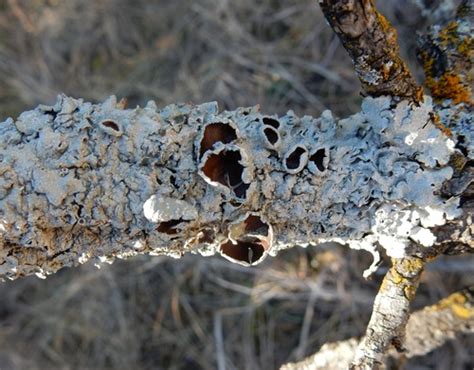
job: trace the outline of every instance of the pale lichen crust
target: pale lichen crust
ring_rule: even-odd
[[[219,113],[216,102],[199,105],[171,105],[159,110],[152,101],[143,108],[125,109],[113,97],[101,104],[92,104],[61,95],[54,106],[42,106],[0,124],[0,277],[14,278],[35,273],[41,276],[94,258],[98,263],[142,253],[161,254],[178,257],[187,251],[207,255],[219,253],[229,260],[248,266],[253,265],[287,247],[312,245],[327,241],[338,241],[376,254],[377,245],[383,247],[390,256],[402,257],[412,241],[429,248],[436,239],[429,229],[458,216],[457,199],[443,200],[437,195],[444,181],[453,176],[448,161],[455,148],[453,141],[432,124],[432,103],[428,97],[418,106],[402,101],[396,105],[389,97],[365,98],[361,113],[337,121],[328,110],[318,118],[298,117],[291,111],[282,117],[263,115],[254,107]]]

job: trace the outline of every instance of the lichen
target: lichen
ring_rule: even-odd
[[[221,255],[233,262],[248,266],[254,265],[259,263],[264,260],[273,247],[273,231],[272,226],[264,221],[258,213],[250,212],[243,217],[232,223],[229,226],[226,240],[220,244],[219,249]]]
[[[174,220],[193,220],[199,216],[195,207],[185,201],[168,197],[160,197],[153,195],[148,199],[146,200],[143,206],[143,215],[151,222],[157,223],[158,222],[166,222]]]
[[[328,110],[318,118],[297,116],[291,111],[280,117],[262,115],[255,107],[219,112],[216,103],[170,105],[159,110],[152,101],[143,108],[127,109],[113,97],[97,105],[61,96],[53,107],[42,106],[0,124],[0,277],[12,278],[35,273],[42,275],[92,259],[98,264],[141,253],[179,257],[188,252],[210,255],[220,253],[245,265],[253,265],[287,247],[314,245],[328,241],[346,243],[352,248],[369,250],[374,256],[374,262],[366,274],[375,271],[381,247],[392,257],[404,257],[409,245],[416,241],[421,247],[433,245],[435,239],[430,229],[458,216],[457,199],[443,200],[439,195],[442,184],[454,174],[448,162],[455,149],[454,140],[462,134],[467,158],[473,156],[474,135],[471,114],[459,112],[462,123],[449,139],[433,122],[431,101],[428,97],[418,106],[384,97],[363,99],[362,112],[337,121]],[[267,235],[255,232],[240,234],[249,215],[257,216],[268,229]],[[278,145],[271,145],[264,133],[266,127],[279,134]],[[452,110],[440,111],[439,116],[443,124],[453,119]],[[120,135],[104,131],[104,127],[115,132],[118,128]]]
[[[443,27],[438,25],[432,26],[427,34],[419,38],[421,46],[418,55],[424,70],[426,78],[425,85],[429,88],[436,103],[441,104],[447,99],[454,105],[463,103],[470,106],[474,103],[472,95],[472,69],[474,65],[474,55],[473,48],[474,42],[472,21],[469,20],[467,14],[458,13],[456,19],[450,22]]]
[[[452,73],[448,72],[437,78],[430,77],[428,76],[425,81],[426,86],[430,89],[432,95],[437,101],[441,101],[445,99],[451,99],[454,104],[465,103],[471,104],[471,93],[470,89],[466,86],[461,77]]]
[[[461,292],[457,292],[442,300],[437,304],[432,307],[431,310],[444,310],[448,309],[452,311],[453,314],[462,319],[467,320],[474,317],[474,305],[470,302],[468,300],[465,294]]]

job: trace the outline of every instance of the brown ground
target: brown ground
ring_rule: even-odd
[[[205,258],[190,255],[179,261],[157,257],[141,257],[97,269],[90,265],[65,270],[43,281],[33,277],[0,285],[0,369],[214,369],[223,364],[226,369],[277,369],[282,363],[299,359],[317,350],[323,343],[362,334],[369,317],[372,303],[381,275],[368,282],[363,280],[362,272],[369,262],[367,254],[339,247],[327,249],[294,249],[251,269],[234,265],[220,258]],[[359,87],[349,59],[326,24],[314,0],[193,0],[0,0],[0,120],[42,103],[52,103],[60,92],[94,101],[101,100],[112,94],[128,98],[131,106],[155,99],[158,105],[181,101],[203,102],[216,99],[223,109],[259,104],[264,112],[282,113],[291,108],[298,114],[318,115],[327,107],[341,116],[357,111],[360,100]],[[456,260],[451,258],[438,261],[425,273],[415,307],[431,303],[469,283],[474,283],[474,259]],[[412,0],[380,2],[381,9],[398,28],[404,53],[414,70],[414,33],[434,20],[423,16]],[[435,353],[409,362],[407,369],[471,369],[474,363],[474,337],[464,337],[446,345]]]

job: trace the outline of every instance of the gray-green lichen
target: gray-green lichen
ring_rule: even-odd
[[[418,107],[402,101],[396,105],[389,97],[365,98],[361,112],[343,120],[335,120],[328,110],[320,118],[298,117],[291,111],[282,117],[261,115],[255,107],[219,113],[216,102],[199,105],[171,105],[159,110],[152,101],[145,108],[123,109],[113,96],[101,105],[61,96],[54,106],[42,106],[0,124],[0,278],[14,278],[35,273],[40,276],[92,259],[99,263],[140,253],[161,254],[178,257],[187,251],[209,255],[219,252],[231,260],[247,265],[258,263],[267,255],[295,245],[311,245],[331,240],[346,243],[353,248],[370,250],[375,255],[379,244],[393,257],[402,257],[411,241],[430,247],[436,239],[429,229],[457,216],[457,199],[442,200],[437,194],[443,182],[453,175],[447,164],[455,144],[431,123],[432,101],[428,98]],[[468,142],[473,143],[472,132],[466,132]]]

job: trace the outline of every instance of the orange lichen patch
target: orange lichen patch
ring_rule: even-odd
[[[199,151],[201,156],[208,150],[212,148],[215,143],[220,142],[224,144],[228,144],[237,139],[236,131],[230,124],[219,122],[209,124],[205,127],[203,137],[200,143]]]
[[[450,73],[446,73],[437,79],[429,76],[426,79],[426,85],[431,91],[433,97],[438,101],[446,99],[452,99],[454,104],[465,103],[469,104],[473,104],[471,96],[471,91],[469,87],[465,85],[462,79],[457,75]]]
[[[443,45],[447,45],[450,42],[454,42],[456,39],[457,22],[455,21],[450,21],[439,33],[439,37]]]
[[[425,75],[426,76],[432,76],[432,69],[434,65],[435,59],[429,55],[431,54],[424,50],[420,50],[418,54],[419,59],[422,65]]]
[[[454,43],[458,43],[459,38],[458,27],[458,22],[456,21],[452,21],[440,31],[439,36],[440,41],[442,46],[447,46],[450,44]]]
[[[375,9],[375,5],[374,7],[376,16],[379,23],[384,33],[387,37],[389,44],[394,44],[398,45],[397,42],[397,31],[383,15]]]
[[[470,74],[474,61],[474,39],[471,34],[466,33],[464,20],[458,19],[449,23],[441,30],[436,29],[424,38],[422,49],[417,53],[422,64],[426,78],[425,84],[431,91],[431,93],[437,102],[447,99],[451,99],[454,104],[464,103],[469,104],[473,104],[471,83],[472,85],[472,75]]]
[[[451,130],[442,123],[440,118],[438,114],[436,113],[431,113],[431,116],[432,122],[434,125],[436,127],[444,134],[449,137],[453,137],[453,134]]]
[[[474,317],[474,307],[469,301],[465,295],[461,292],[457,292],[442,300],[437,304],[433,306],[430,310],[434,310],[438,311],[448,309],[450,309],[454,315],[458,317],[466,320]]]
[[[457,47],[457,50],[461,55],[468,56],[472,55],[474,52],[474,38],[470,37],[472,38],[466,38],[460,41]]]

